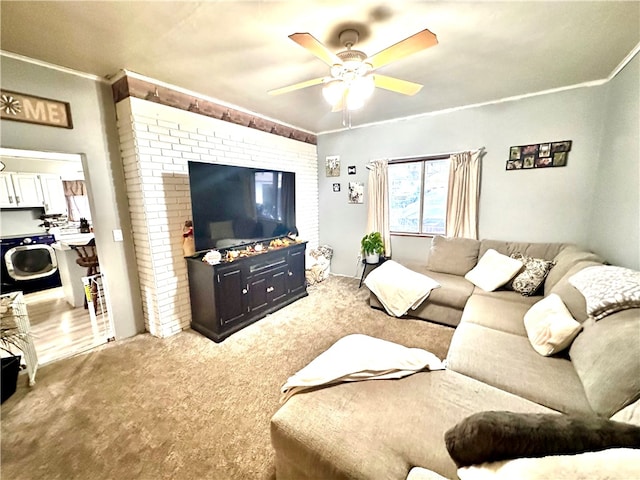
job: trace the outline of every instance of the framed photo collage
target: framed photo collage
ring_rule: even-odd
[[[506,170],[516,170],[567,166],[568,154],[571,149],[572,141],[568,140],[567,141],[553,142],[516,146],[510,147],[509,158],[506,163]]]

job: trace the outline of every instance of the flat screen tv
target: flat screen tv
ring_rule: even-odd
[[[227,249],[279,237],[295,231],[295,173],[282,171],[189,161],[188,164],[195,247],[197,251],[212,249]]]

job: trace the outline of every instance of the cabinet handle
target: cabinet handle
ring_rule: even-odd
[[[245,288],[243,288],[242,291],[243,294],[247,294],[248,292],[249,291]]]
[[[14,203],[13,200],[13,196],[9,196],[8,199],[10,204]]]
[[[293,276],[293,272],[289,271],[288,272],[288,276]]]
[[[274,291],[274,287],[267,287],[266,292],[269,293],[273,291]]]
[[[20,202],[20,197],[16,195],[15,200],[16,198],[16,204],[19,204]]]

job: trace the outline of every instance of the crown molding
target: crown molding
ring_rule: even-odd
[[[265,118],[249,112],[240,110],[189,94],[167,85],[131,75],[125,71],[123,75],[113,82],[112,87],[113,97],[115,104],[128,97],[132,97],[157,103],[201,115],[259,130],[276,135],[315,145],[317,144],[317,136],[313,134]]]

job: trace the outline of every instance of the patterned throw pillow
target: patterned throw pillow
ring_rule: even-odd
[[[524,264],[524,268],[513,280],[511,285],[514,291],[521,293],[524,296],[531,296],[535,294],[541,286],[555,262],[526,256],[519,253],[515,253],[510,256],[520,261]]]
[[[621,310],[640,307],[640,272],[622,267],[602,265],[585,268],[569,278],[569,282],[582,293],[586,300],[588,314],[596,320],[600,320],[608,315]]]

